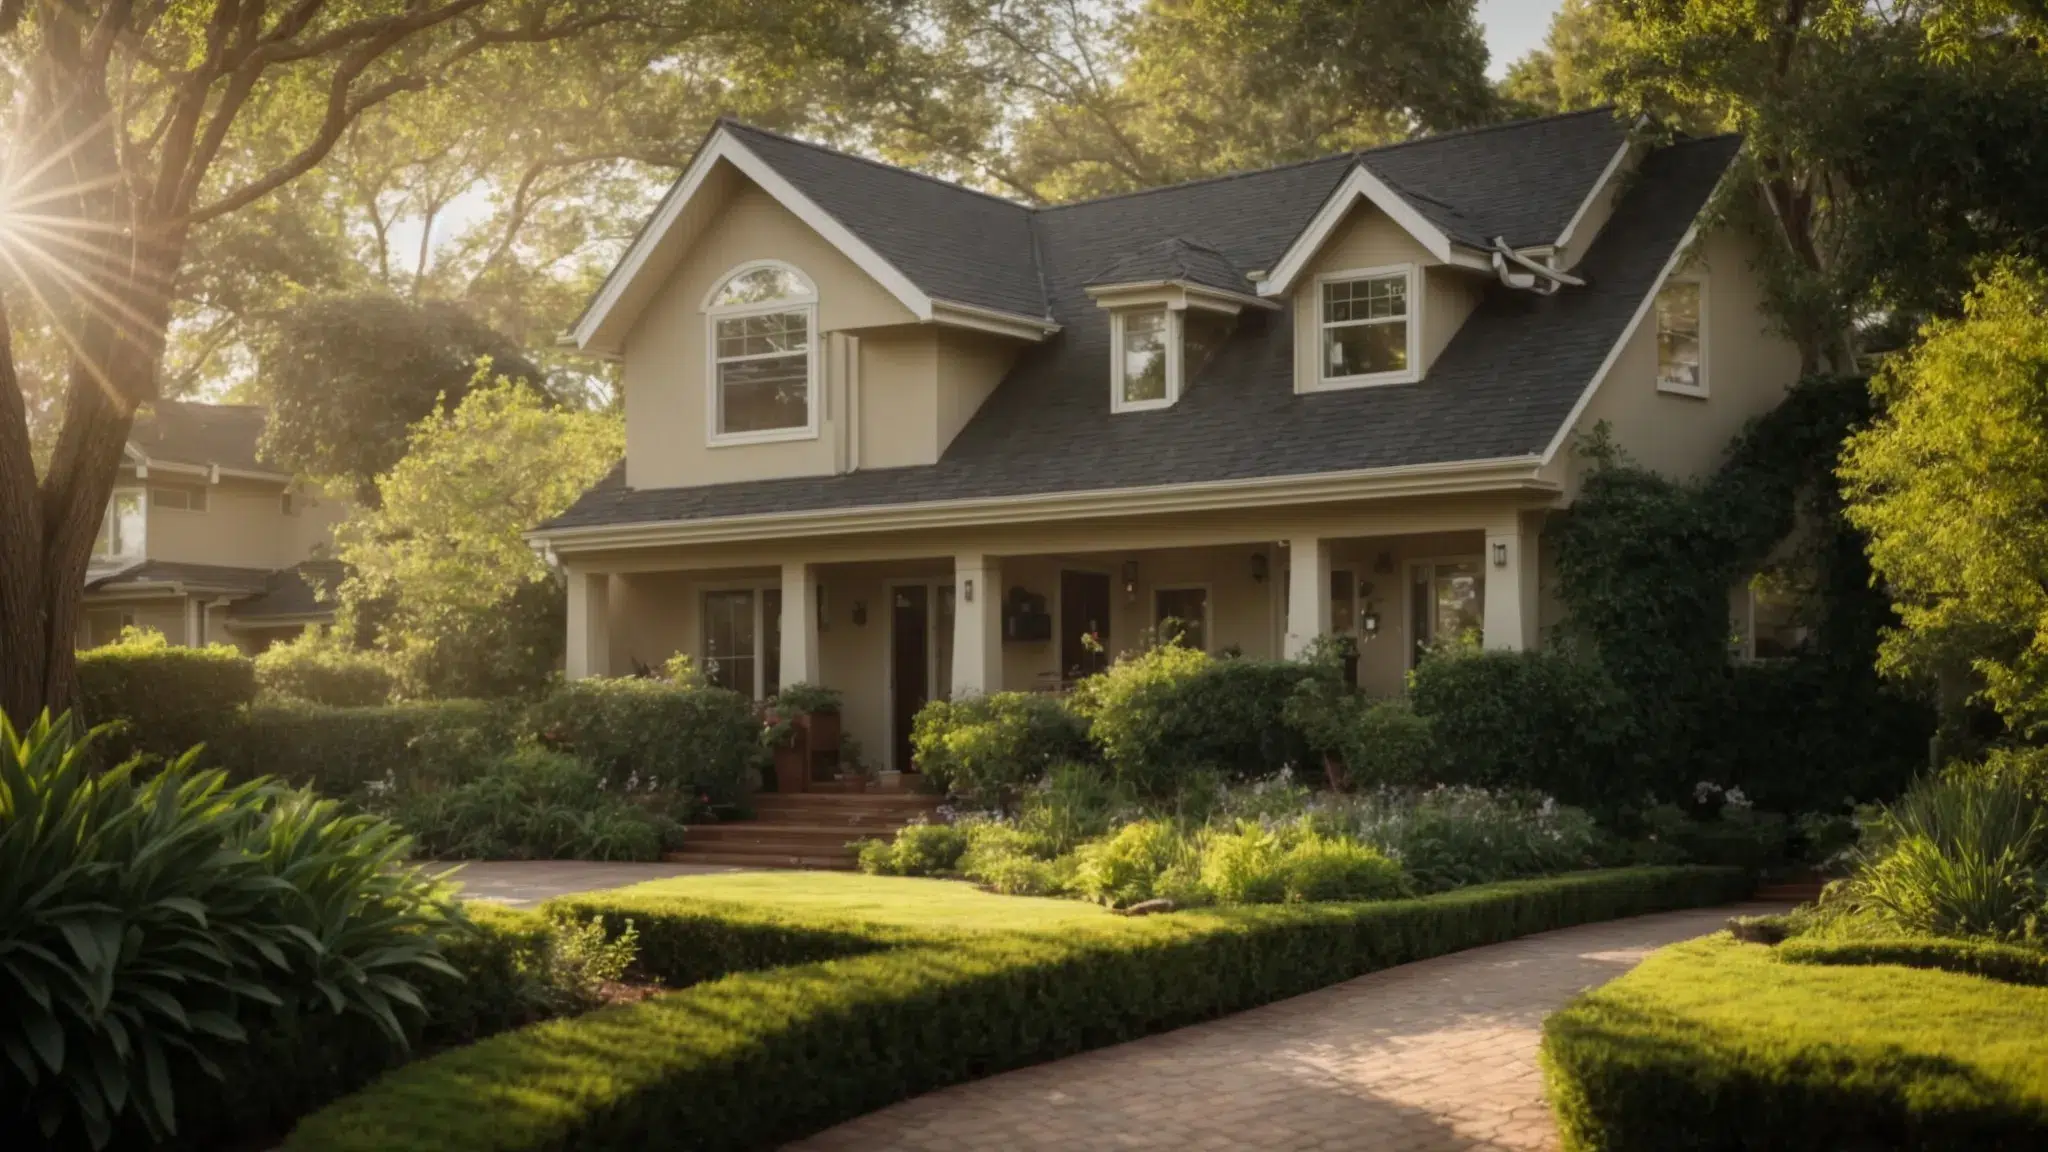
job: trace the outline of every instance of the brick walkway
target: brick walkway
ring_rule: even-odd
[[[803,1152],[991,1152],[995,1150],[1256,1149],[1263,1151],[1360,1149],[1375,1152],[1499,1152],[1555,1149],[1558,1141],[1543,1096],[1537,1056],[1542,1019],[1579,992],[1623,973],[1657,947],[1718,930],[1731,914],[1782,908],[1758,906],[1672,913],[1558,931],[1392,969],[1238,1015],[925,1095],[788,1146]]]

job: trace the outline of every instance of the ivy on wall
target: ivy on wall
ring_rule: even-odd
[[[1545,545],[1553,551],[1569,636],[1591,651],[1627,702],[1629,731],[1618,771],[1644,790],[1668,798],[1682,796],[1699,780],[1740,786],[1756,801],[1783,810],[1829,808],[1850,797],[1866,799],[1895,792],[1924,760],[1932,716],[1924,706],[1887,690],[1874,668],[1878,639],[1893,616],[1882,592],[1873,587],[1861,537],[1844,521],[1832,472],[1844,438],[1870,411],[1869,391],[1861,378],[1813,377],[1799,383],[1779,407],[1749,423],[1716,473],[1695,483],[1678,482],[1628,462],[1600,428],[1578,447],[1592,465],[1575,505],[1552,524]],[[1813,642],[1790,660],[1748,665],[1731,662],[1730,593],[1769,563],[1788,575]]]

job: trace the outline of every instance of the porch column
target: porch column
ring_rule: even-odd
[[[817,612],[818,571],[815,565],[793,562],[783,564],[781,580],[780,678],[783,685],[798,683],[817,684],[821,682]]]
[[[954,636],[951,691],[954,698],[996,692],[1002,690],[1001,601],[1001,570],[999,557],[965,553],[954,558],[955,595]]]
[[[1330,583],[1331,561],[1327,542],[1321,538],[1296,536],[1289,541],[1289,589],[1287,622],[1283,648],[1284,657],[1297,660],[1315,639],[1330,630]]]
[[[570,680],[607,675],[611,672],[609,603],[609,575],[572,568],[566,568],[568,591],[567,636],[565,671]]]
[[[1487,528],[1484,557],[1485,575],[1482,634],[1485,648],[1512,651],[1530,650],[1538,646],[1537,626],[1538,530],[1534,518],[1519,515],[1513,519]]]
[[[185,646],[193,648],[204,647],[205,641],[201,619],[201,602],[197,596],[187,596],[185,603]]]

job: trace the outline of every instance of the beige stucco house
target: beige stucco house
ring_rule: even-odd
[[[346,502],[307,489],[257,456],[266,413],[258,407],[159,400],[136,419],[90,565],[78,641],[81,647],[106,643],[129,624],[153,628],[175,644],[232,643],[252,653],[332,618],[332,606],[317,599],[316,587],[333,583],[340,570],[327,556],[334,526],[347,512]]]
[[[1166,617],[1184,621],[1189,643],[1255,657],[1291,655],[1325,632],[1359,637],[1363,688],[1393,694],[1424,646],[1474,632],[1493,648],[1531,648],[1557,616],[1538,539],[1546,517],[1572,501],[1579,469],[1573,438],[1603,421],[1631,458],[1677,476],[1712,469],[1743,422],[1775,405],[1799,372],[1799,356],[1765,316],[1747,242],[1700,217],[1739,146],[1732,137],[1645,147],[1606,111],[1511,124],[1095,201],[1036,209],[726,121],[714,130],[572,331],[576,345],[622,362],[628,447],[623,469],[532,535],[568,573],[570,674],[622,674],[688,652],[717,680],[760,698],[799,680],[842,690],[850,728],[878,763],[906,768],[909,717],[938,694],[1053,688],[1102,664],[1089,635],[1112,653],[1137,644]]]

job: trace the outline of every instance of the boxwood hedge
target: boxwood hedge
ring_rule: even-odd
[[[2048,990],[1933,970],[1789,962],[1764,946],[1741,943],[1724,934],[1663,949],[1631,973],[1586,995],[1546,1021],[1543,1057],[1552,1098],[1569,1152],[1659,1150],[1970,1149],[1980,1152],[2048,1148]]]
[[[1029,931],[930,931],[647,898],[586,898],[572,903],[581,913],[632,918],[641,934],[643,961],[657,977],[705,982],[643,1002],[534,1026],[411,1065],[300,1123],[285,1152],[459,1152],[570,1148],[745,1149],[769,1147],[925,1091],[1256,1006],[1390,966],[1568,925],[1734,899],[1748,881],[1732,869],[1635,869],[1492,885],[1415,900],[1242,908],[1133,919],[1104,918],[1100,927]],[[719,966],[757,963],[794,965],[711,978]]]
[[[2048,950],[1996,942],[1932,937],[1911,937],[1835,940],[1812,936],[1789,939],[1776,950],[1780,958],[1791,963],[1838,965],[1894,965],[1982,976],[2015,984],[2048,986]]]

